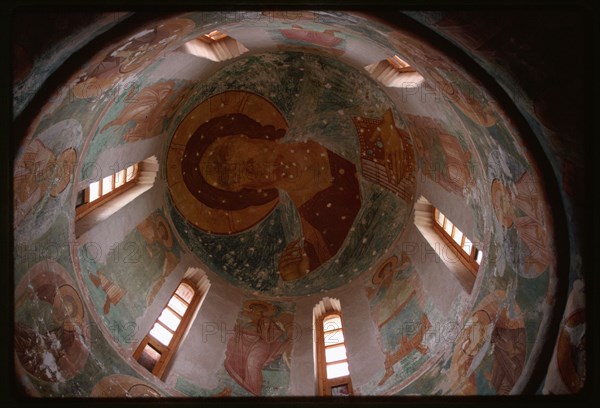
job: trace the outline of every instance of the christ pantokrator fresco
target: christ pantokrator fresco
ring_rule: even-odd
[[[189,136],[182,147],[176,135],[170,147],[181,154],[171,154],[168,169],[172,195],[178,209],[198,227],[210,233],[221,234],[233,234],[250,228],[263,220],[277,205],[281,190],[287,193],[297,210],[301,226],[301,237],[290,242],[278,259],[278,270],[282,279],[286,281],[298,279],[317,268],[336,254],[342,245],[361,207],[359,187],[355,164],[313,141],[284,143],[280,140],[285,135],[287,126],[277,109],[264,98],[247,92],[235,91],[220,94],[205,101],[184,120],[184,128],[190,120],[199,125],[186,132]],[[209,111],[196,112],[210,106]],[[214,110],[216,100],[222,101]]]

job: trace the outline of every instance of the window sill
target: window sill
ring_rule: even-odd
[[[77,239],[90,230],[96,225],[105,221],[139,196],[151,188],[153,184],[139,184],[135,186],[107,201],[84,216],[75,222],[75,233]]]

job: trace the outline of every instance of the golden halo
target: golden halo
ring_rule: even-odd
[[[217,121],[244,117],[261,125],[265,130],[269,130],[272,135],[259,135],[263,139],[275,140],[282,137],[288,129],[288,124],[279,110],[267,98],[245,91],[227,91],[207,98],[188,113],[176,130],[168,148],[166,173],[171,199],[178,212],[194,226],[211,234],[232,234],[247,230],[260,222],[272,212],[279,202],[277,191],[227,192],[215,188],[206,182],[190,191],[186,181],[190,174],[184,175],[184,165],[187,155],[186,150],[198,142],[207,148],[212,142],[208,139],[217,140],[215,134],[211,132],[204,134],[201,130]],[[258,201],[245,205],[243,195],[265,196],[264,201]],[[200,196],[213,201],[218,199],[217,204],[227,201],[227,205],[236,203],[237,207],[219,206],[199,199]],[[193,167],[189,171],[197,171]],[[218,125],[214,130],[220,130]],[[201,175],[197,179],[203,179]]]

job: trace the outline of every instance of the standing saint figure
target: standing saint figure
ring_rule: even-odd
[[[244,308],[245,314],[250,318],[250,322],[245,325],[237,323],[235,329],[235,334],[228,343],[224,365],[226,370],[237,382],[254,395],[261,395],[262,385],[262,368],[281,356],[290,343],[285,328],[281,322],[270,318],[276,311],[274,306],[268,303],[260,301],[248,301]]]

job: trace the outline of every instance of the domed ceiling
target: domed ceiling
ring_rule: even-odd
[[[206,265],[234,284],[271,295],[303,295],[345,284],[376,262],[403,229],[413,201],[415,162],[412,143],[390,100],[372,79],[360,71],[324,55],[301,52],[262,53],[238,59],[189,92],[185,108],[186,114],[170,142],[167,158],[167,178],[173,223],[187,245]]]
[[[48,336],[46,328],[38,325],[35,313],[78,326],[89,323],[100,332],[82,340],[89,351],[88,368],[74,367],[67,359],[57,372],[87,384],[71,394],[84,395],[110,371],[146,379],[159,389],[165,386],[131,362],[131,337],[112,335],[112,328],[153,322],[169,288],[190,269],[202,270],[212,285],[195,325],[218,321],[234,322],[246,303],[271,302],[281,313],[312,328],[312,308],[326,296],[341,297],[349,327],[364,328],[380,360],[363,343],[362,332],[352,340],[364,367],[353,381],[361,394],[483,394],[522,391],[535,371],[560,307],[555,210],[549,205],[548,190],[529,139],[477,75],[412,31],[359,14],[321,11],[291,13],[280,12],[190,13],[123,25],[80,60],[39,111],[28,107],[25,92],[40,75],[35,66],[24,75],[14,111],[33,111],[15,158],[14,239],[19,252],[15,257],[16,306],[15,321],[20,323],[18,360],[42,394],[53,394],[48,376],[33,367],[45,358],[44,350],[28,353],[37,330]],[[82,235],[77,232],[76,208],[82,191],[94,181],[155,155],[159,166],[154,186]],[[466,286],[417,224],[423,196],[447,213],[484,254],[477,271]],[[233,395],[247,395],[224,371],[221,360],[203,366],[195,362],[226,355],[223,340],[209,344],[193,332],[173,371],[183,379],[174,386],[188,395],[216,395],[233,386]],[[312,353],[279,360],[277,390],[289,396],[301,388],[312,394]],[[239,41],[247,52],[221,62],[186,52],[186,44],[216,29]],[[414,88],[387,88],[364,68],[398,54],[423,78]],[[35,300],[46,290],[37,275],[45,271],[57,276],[51,302],[68,299],[85,315],[58,319],[59,307]],[[510,361],[497,344],[510,335],[521,346]],[[457,336],[439,342],[433,335],[451,319]],[[492,336],[472,337],[472,321],[481,321]],[[404,322],[420,322],[419,334],[409,338],[403,335]],[[297,336],[295,350],[312,350],[312,336]],[[55,242],[69,242],[50,254],[37,249],[55,247]],[[44,72],[62,68],[58,58]],[[51,176],[39,183],[39,174]],[[300,370],[288,377],[292,366]]]

